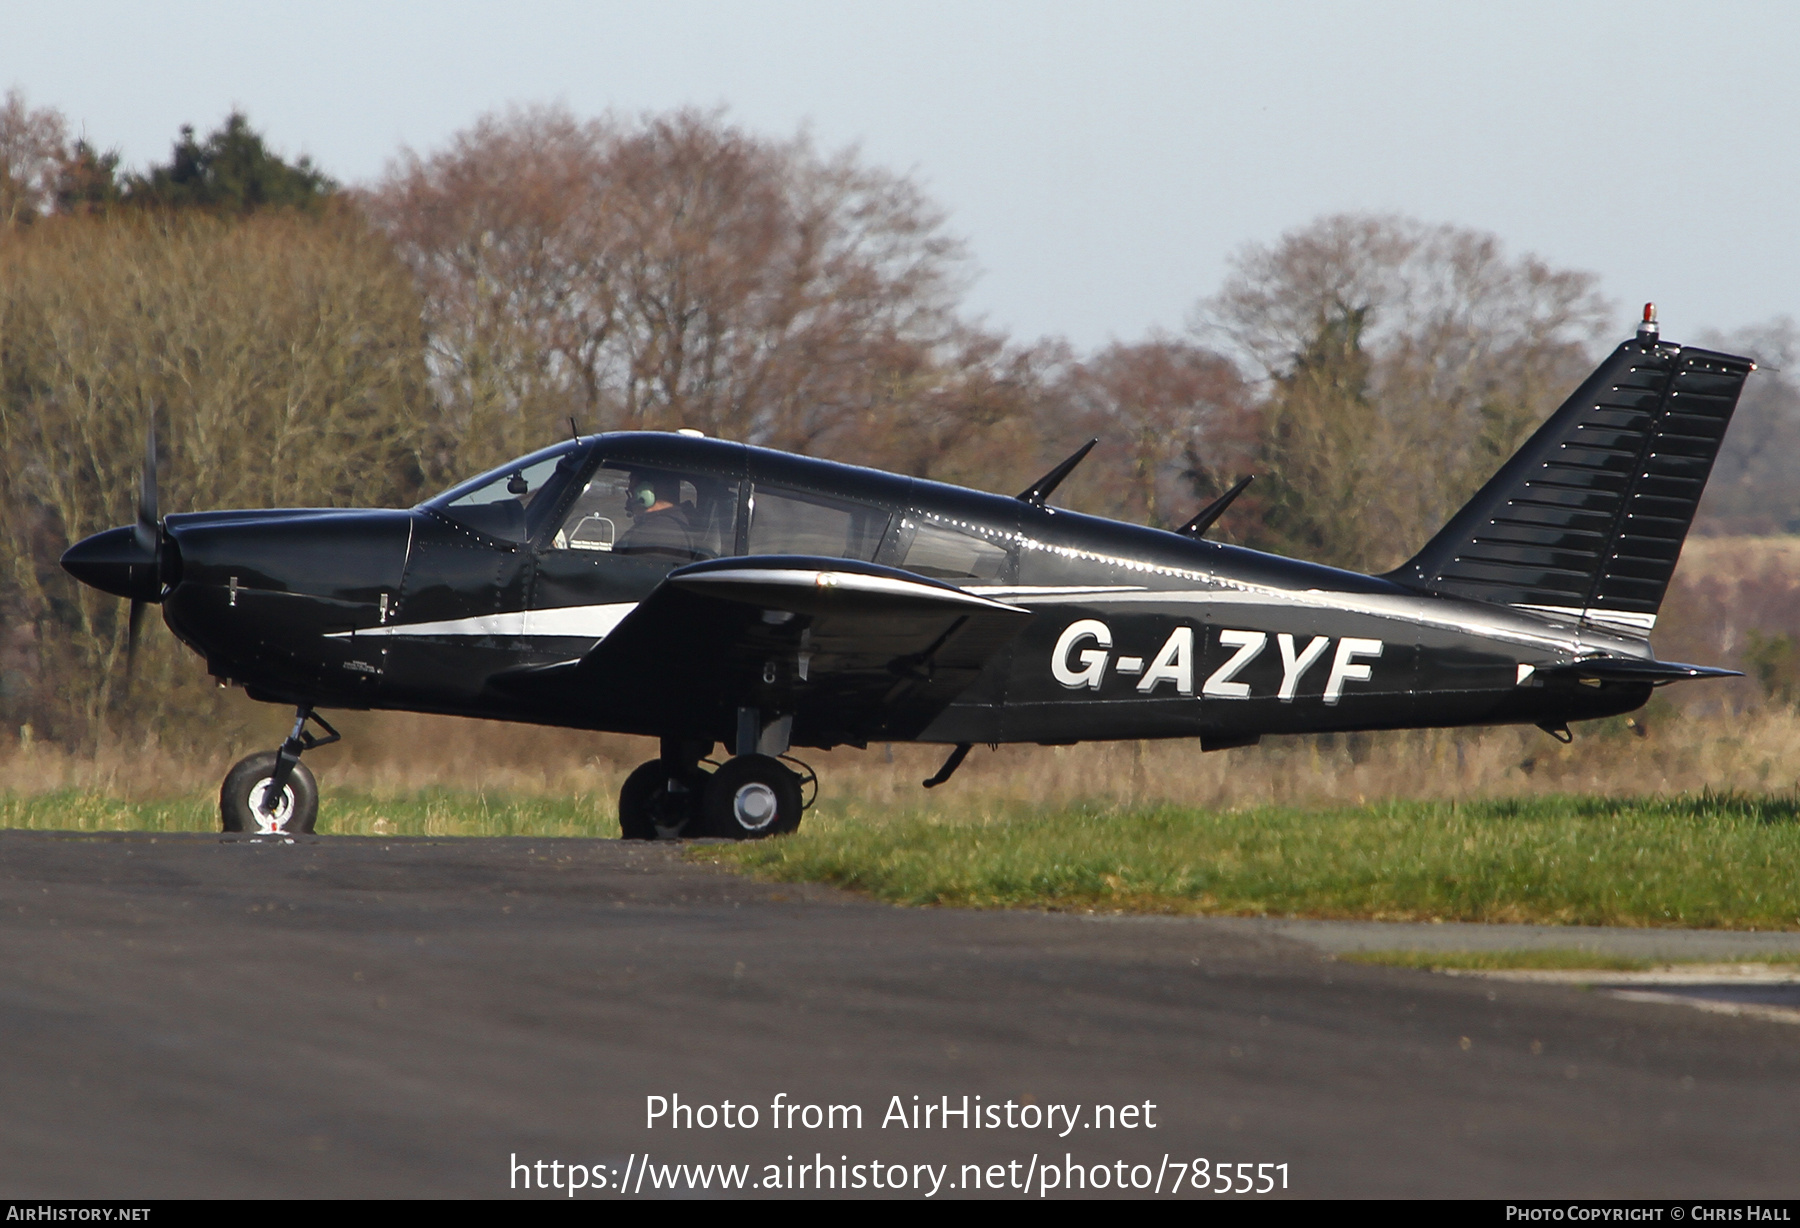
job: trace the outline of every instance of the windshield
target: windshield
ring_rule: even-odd
[[[580,469],[592,445],[571,441],[530,454],[454,487],[423,505],[466,527],[501,540],[521,543],[529,540],[556,504],[570,477]]]

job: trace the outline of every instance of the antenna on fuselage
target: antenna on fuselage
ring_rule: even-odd
[[[1188,522],[1176,531],[1197,538],[1202,536],[1254,479],[1254,475],[1248,475],[1241,479],[1228,490],[1203,508]]]
[[[1019,500],[1041,507],[1049,496],[1100,441],[1095,437],[1017,496]]]

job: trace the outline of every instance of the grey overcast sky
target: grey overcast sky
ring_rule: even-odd
[[[869,161],[916,175],[969,244],[979,271],[968,306],[1022,339],[1058,333],[1085,347],[1181,326],[1194,301],[1217,288],[1231,252],[1333,211],[1380,209],[1495,231],[1513,250],[1599,273],[1626,330],[1638,302],[1655,297],[1671,340],[1800,313],[1800,245],[1792,231],[1799,195],[1800,3],[1360,3],[900,2],[612,3],[317,0],[299,4],[0,1],[0,84],[65,111],[97,146],[120,148],[131,165],[164,158],[180,123],[208,131],[235,105],[286,155],[309,154],[341,180],[371,179],[402,145],[429,152],[481,113],[513,102],[560,101],[579,114],[717,105],[750,129],[785,137],[806,124],[824,147],[858,143]]]

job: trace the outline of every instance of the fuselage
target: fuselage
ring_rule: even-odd
[[[793,741],[1061,742],[1193,736],[1224,746],[1272,733],[1588,719],[1637,708],[1650,692],[1646,682],[1586,684],[1543,677],[1541,670],[1591,654],[1649,657],[1645,640],[1550,615],[1420,592],[1387,580],[932,482],[716,440],[661,433],[622,433],[586,438],[539,452],[409,510],[289,510],[172,514],[164,524],[176,555],[162,604],[167,625],[220,677],[245,684],[256,698],[326,707],[402,709],[669,736],[670,729],[645,727],[640,696],[609,687],[550,705],[495,680],[586,655],[675,569],[708,558],[808,555],[887,565],[1032,611],[1033,617],[953,701],[921,724],[826,730],[800,706]],[[611,495],[648,471],[679,476],[683,549],[632,547],[632,511]],[[721,730],[693,728],[690,737],[727,737]],[[504,483],[530,488],[508,502]]]

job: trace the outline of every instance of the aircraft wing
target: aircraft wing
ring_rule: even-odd
[[[514,673],[498,683],[518,694],[528,689],[559,702],[594,705],[626,727],[729,730],[740,706],[794,714],[793,738],[802,745],[912,738],[965,690],[1032,617],[1031,611],[971,594],[916,573],[852,560],[787,556],[711,560],[677,569],[580,661]]]

